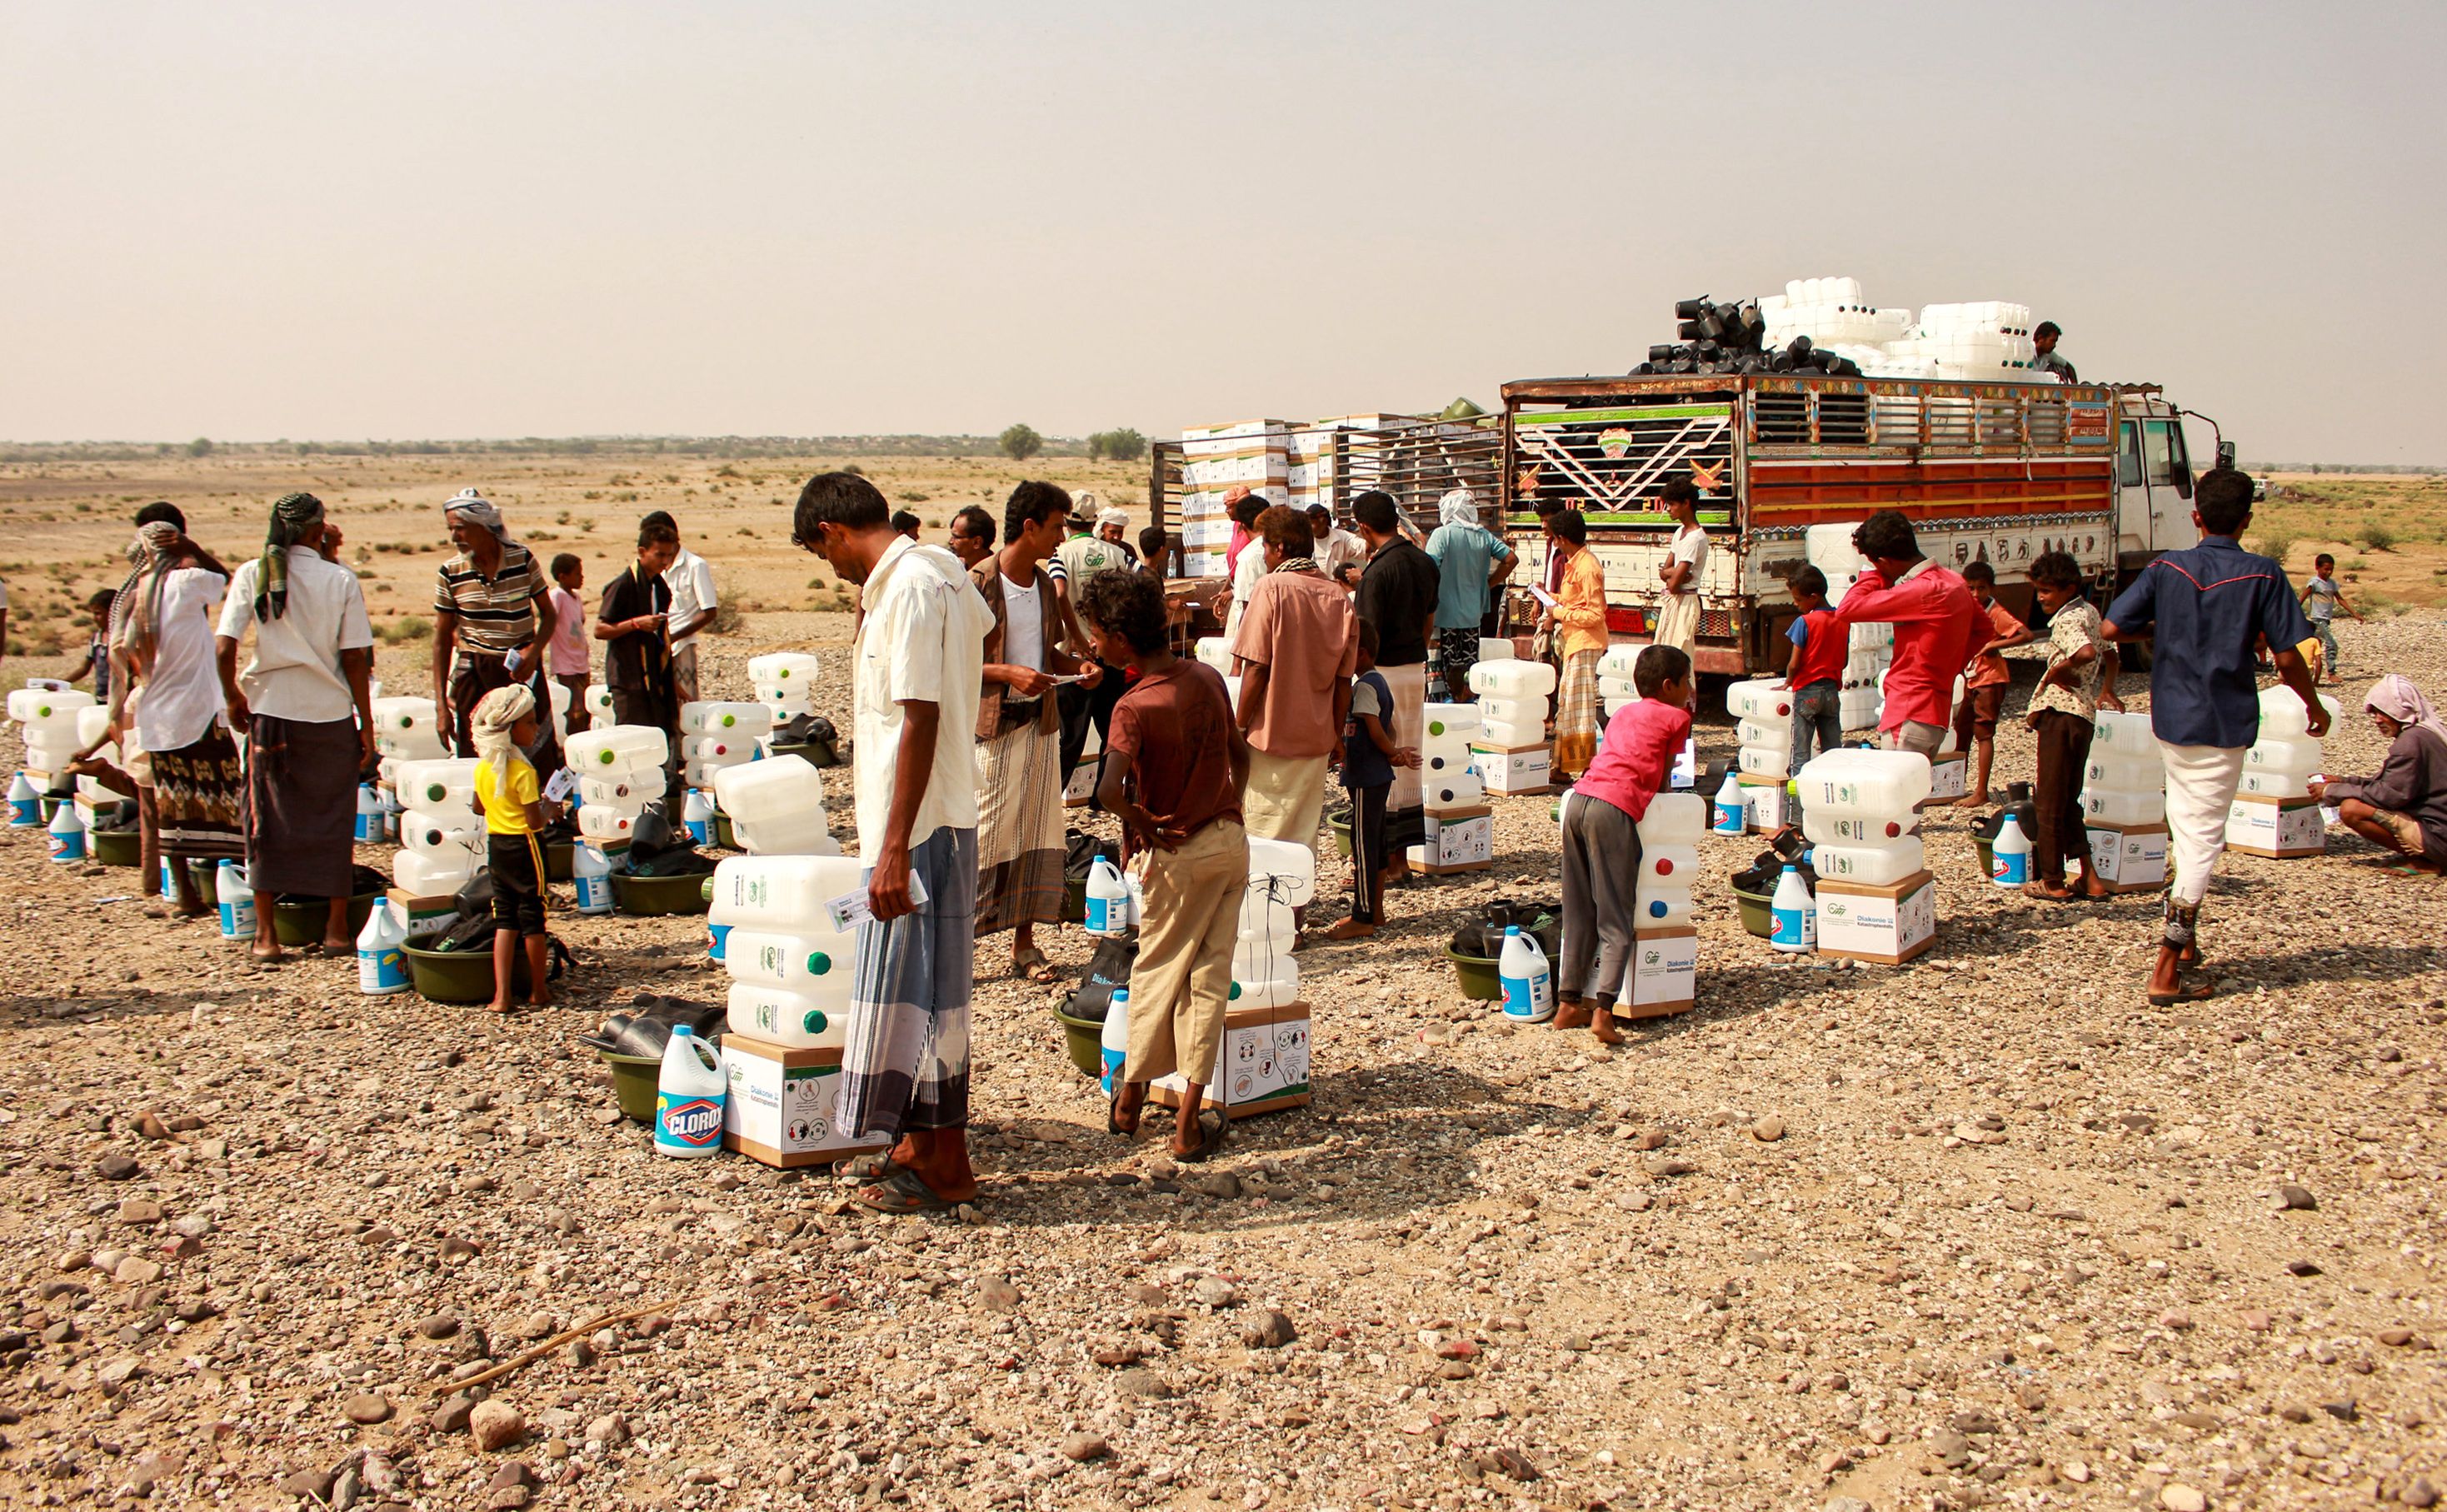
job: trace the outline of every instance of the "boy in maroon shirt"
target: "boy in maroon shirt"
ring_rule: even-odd
[[[1796,772],[1812,758],[1813,738],[1818,754],[1840,747],[1843,735],[1841,706],[1842,680],[1849,658],[1849,632],[1837,621],[1828,603],[1828,581],[1819,568],[1805,565],[1790,576],[1789,591],[1799,614],[1786,633],[1793,647],[1783,687],[1793,693],[1790,772]]]

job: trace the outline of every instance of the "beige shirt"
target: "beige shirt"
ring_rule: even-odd
[[[276,620],[258,621],[255,607],[262,569],[260,558],[248,558],[236,568],[217,629],[218,637],[241,641],[250,627],[256,631],[254,655],[238,676],[252,712],[301,723],[332,723],[353,717],[353,697],[339,658],[342,651],[369,649],[374,643],[358,578],[345,567],[329,561],[308,546],[290,547],[287,608]]]
[[[936,702],[939,715],[931,776],[908,837],[913,847],[940,828],[975,829],[978,823],[973,737],[979,701],[984,641],[994,616],[967,572],[948,550],[900,538],[885,551],[861,594],[863,620],[855,651],[853,784],[861,852],[871,857],[884,842],[904,725],[903,702]]]
[[[2069,600],[2052,618],[2049,627],[2049,668],[2051,671],[2087,644],[2100,653],[2075,671],[2075,685],[2071,690],[2058,683],[2044,682],[2034,691],[2030,703],[2031,710],[2057,709],[2094,721],[2105,648],[2101,631],[2102,617],[2098,610],[2084,599]]]

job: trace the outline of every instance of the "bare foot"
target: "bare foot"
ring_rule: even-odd
[[[1376,933],[1376,926],[1355,918],[1347,918],[1323,931],[1323,937],[1332,940],[1348,940],[1373,937]]]
[[[1585,1027],[1590,1023],[1590,1009],[1584,1001],[1571,997],[1559,998],[1558,1008],[1551,1021],[1552,1027],[1557,1030],[1568,1030]]]
[[[1617,1026],[1613,1013],[1609,1008],[1601,1007],[1596,1011],[1591,1025],[1592,1033],[1599,1042],[1611,1046],[1622,1043],[1622,1036]]]
[[[556,1000],[548,987],[538,987],[526,999],[528,1006],[539,1007],[552,1006]]]
[[[487,1005],[490,1011],[496,1014],[506,1016],[515,1012],[517,1009],[516,1003],[508,998],[498,998]]]
[[[321,943],[321,949],[328,954],[353,954],[356,948],[353,940],[326,938]]]
[[[1952,801],[1952,805],[1965,808],[1984,806],[1989,803],[1989,795],[1984,791],[1974,794],[1969,794]]]

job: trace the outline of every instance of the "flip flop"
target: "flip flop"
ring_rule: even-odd
[[[846,1179],[862,1181],[881,1181],[901,1169],[891,1162],[888,1153],[871,1153],[853,1157],[838,1165],[836,1174]]]
[[[2036,880],[2024,882],[2020,890],[2024,896],[2042,901],[2061,903],[2074,901],[2084,895],[2070,890],[2060,896],[2047,891],[2043,883]]]
[[[860,1189],[852,1199],[871,1210],[889,1215],[902,1215],[933,1211],[950,1211],[960,1205],[938,1195],[913,1171],[904,1168],[897,1170],[878,1183]]]
[[[2172,993],[2147,993],[2147,1000],[2152,1007],[2171,1007],[2185,1003],[2207,1000],[2214,995],[2214,987],[2209,980],[2196,977],[2187,979],[2179,976],[2178,990]]]
[[[1014,958],[1013,974],[1041,985],[1050,985],[1060,981],[1060,973],[1053,968],[1041,949],[1032,946],[1018,953]]]
[[[1197,1122],[1201,1136],[1201,1143],[1197,1150],[1186,1154],[1174,1152],[1173,1159],[1179,1163],[1206,1163],[1220,1151],[1226,1140],[1230,1121],[1222,1115],[1215,1115],[1211,1132],[1206,1114],[1202,1114]]]

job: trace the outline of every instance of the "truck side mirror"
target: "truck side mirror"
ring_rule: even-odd
[[[2221,440],[2216,444],[2215,450],[2216,465],[2221,468],[2231,469],[2236,465],[2237,452],[2236,444]]]

